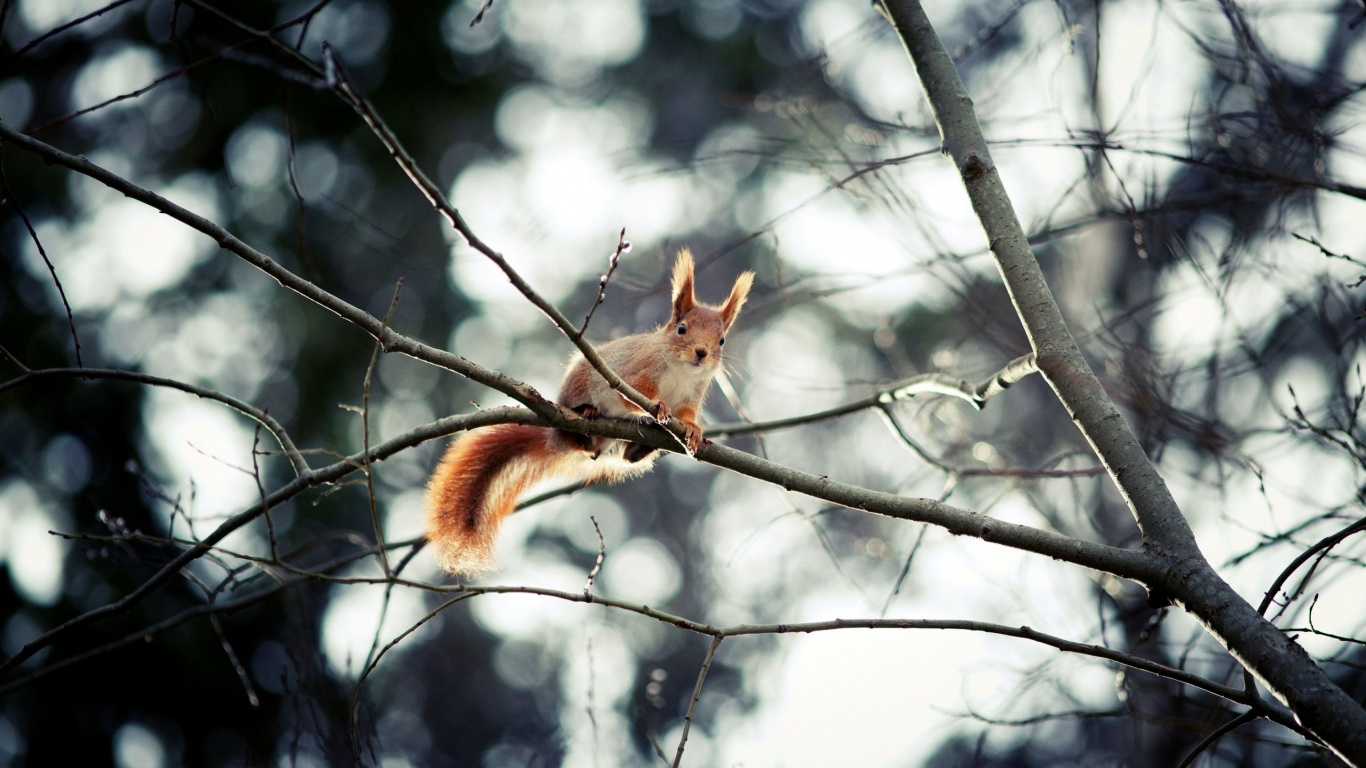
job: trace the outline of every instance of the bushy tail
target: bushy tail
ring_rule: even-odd
[[[539,480],[559,473],[564,463],[571,460],[572,449],[560,443],[552,429],[504,423],[462,435],[450,446],[429,482],[427,496],[429,515],[428,536],[442,568],[457,575],[489,570],[494,550],[497,531],[503,519],[513,511],[519,495]]]

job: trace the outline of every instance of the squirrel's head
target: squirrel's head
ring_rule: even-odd
[[[720,367],[727,332],[745,302],[753,282],[753,271],[745,271],[738,276],[728,298],[719,307],[696,302],[694,291],[694,262],[689,250],[683,249],[677,255],[672,278],[672,313],[669,321],[661,330],[668,346],[678,361],[706,370],[714,371]]]

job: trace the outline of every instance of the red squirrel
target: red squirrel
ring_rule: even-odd
[[[548,478],[577,479],[585,482],[618,481],[649,471],[659,451],[642,444],[529,425],[501,424],[469,432],[454,440],[432,475],[427,490],[429,540],[443,569],[459,575],[489,570],[499,525],[514,509],[518,497],[534,483]],[[702,445],[703,433],[698,421],[702,403],[713,379],[722,366],[725,335],[744,304],[753,282],[752,270],[739,275],[726,301],[718,307],[700,303],[694,298],[694,264],[689,250],[679,251],[672,274],[672,312],[668,322],[655,330],[623,337],[597,348],[601,357],[620,378],[657,404],[658,412],[654,417],[612,389],[580,354],[572,360],[561,383],[558,403],[588,418],[635,416],[651,423],[666,423],[672,415],[684,424],[687,449],[692,454]]]

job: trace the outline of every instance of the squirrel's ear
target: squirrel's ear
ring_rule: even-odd
[[[745,302],[751,289],[755,273],[751,271],[746,271],[739,275],[727,300],[719,310],[725,327],[729,328],[734,321]]]
[[[672,276],[672,299],[673,313],[671,319],[671,323],[680,319],[695,306],[694,287],[694,265],[693,258],[689,250],[685,248],[677,254]]]

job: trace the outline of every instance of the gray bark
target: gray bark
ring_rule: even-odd
[[[1046,283],[992,159],[969,97],[952,61],[917,0],[880,0],[879,6],[906,45],[941,132],[943,148],[958,169],[1012,301],[1034,349],[1038,367],[1114,481],[1135,518],[1143,537],[1143,553],[1153,561],[1155,580],[1147,584],[1149,591],[1174,600],[1190,613],[1286,706],[1310,732],[1350,765],[1366,768],[1366,710],[1339,688],[1299,645],[1270,623],[1221,578],[1200,552],[1190,527],[1163,480],[1078,348]]]

